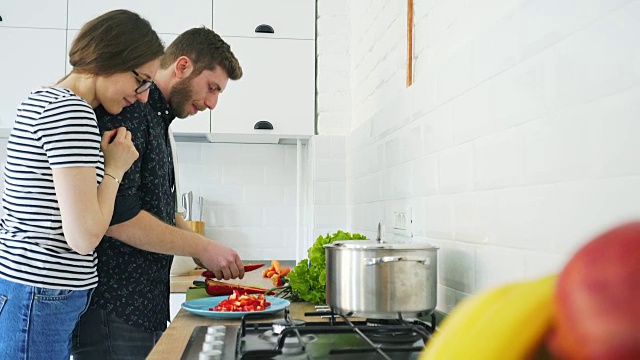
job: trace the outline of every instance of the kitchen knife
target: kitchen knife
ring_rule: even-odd
[[[191,191],[190,190],[187,194],[187,198],[188,202],[187,207],[188,208],[189,220],[193,221],[194,220],[193,215],[193,192]]]
[[[193,195],[191,191],[187,192],[189,193],[184,193],[183,196],[183,200],[185,212],[184,220],[189,221],[193,220],[192,218],[193,214],[192,211],[192,207]]]
[[[253,271],[259,268],[264,266],[266,264],[246,264],[245,263],[244,268],[245,273],[248,272]],[[206,278],[215,278],[215,274],[211,271],[210,270],[206,270],[202,272],[201,276],[202,276]]]
[[[183,214],[183,218],[184,220],[188,220],[187,205],[187,193],[183,193],[181,197],[182,203]]]

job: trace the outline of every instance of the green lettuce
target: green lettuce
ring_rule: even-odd
[[[339,231],[331,235],[327,233],[326,237],[319,236],[314,243],[308,250],[308,259],[304,259],[299,262],[287,276],[292,292],[299,298],[304,301],[308,301],[317,304],[326,304],[326,259],[325,250],[323,246],[341,240],[364,240],[366,237],[357,233],[351,234],[347,232]]]

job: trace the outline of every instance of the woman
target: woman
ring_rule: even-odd
[[[163,51],[162,43],[148,22],[136,14],[125,10],[116,10],[97,17],[84,25],[73,42],[69,55],[73,70],[55,86],[34,91],[18,108],[16,120],[8,142],[5,172],[5,186],[2,203],[5,214],[0,223],[0,357],[11,359],[69,359],[71,333],[78,319],[88,305],[91,291],[97,284],[96,259],[93,252],[107,230],[112,214],[119,181],[138,156],[129,133],[124,127],[105,133],[101,139],[93,109],[101,105],[110,113],[116,114],[136,100],[145,101]]]

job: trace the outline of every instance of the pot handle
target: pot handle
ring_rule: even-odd
[[[374,258],[368,258],[364,259],[365,265],[370,266],[386,263],[394,262],[409,261],[413,261],[418,262],[430,268],[430,258],[424,258],[412,256],[384,256],[386,257]]]

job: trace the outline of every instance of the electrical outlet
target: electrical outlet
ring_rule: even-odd
[[[391,214],[391,232],[394,234],[409,237],[413,236],[412,233],[412,225],[413,221],[412,216],[412,210],[411,206],[405,205],[392,208]]]
[[[404,212],[394,212],[393,215],[393,228],[396,229],[401,230],[405,230],[407,229],[406,222],[407,218],[407,214]]]

